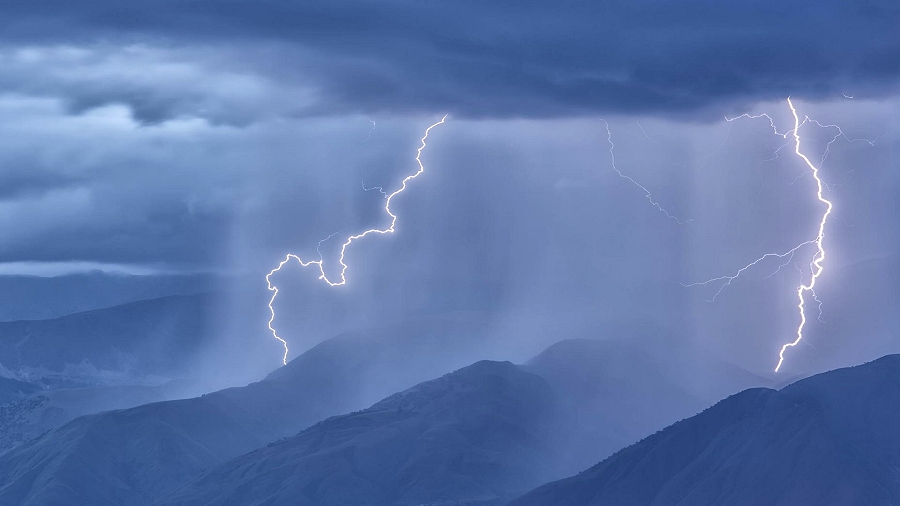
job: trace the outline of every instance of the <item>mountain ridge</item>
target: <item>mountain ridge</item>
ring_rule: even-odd
[[[154,505],[176,506],[203,505],[289,505],[318,506],[348,504],[492,504],[549,476],[539,463],[554,453],[548,442],[542,441],[552,409],[553,398],[549,385],[540,377],[524,371],[509,362],[482,361],[388,397],[365,410],[328,418],[295,435],[217,466]]]
[[[892,504],[900,499],[900,481],[895,470],[900,468],[900,430],[895,422],[895,414],[900,411],[900,355],[889,355],[863,365],[839,369],[806,378],[780,389],[752,389],[730,396],[697,415],[674,424],[617,453],[577,475],[543,485],[511,502],[509,506],[595,506],[613,504],[624,506],[678,506],[716,504],[790,506],[839,506],[859,504]]]
[[[343,334],[317,345],[263,380],[241,387],[233,387],[190,399],[160,402],[78,418],[0,457],[0,502],[29,505],[67,504],[65,494],[56,495],[42,483],[56,483],[65,490],[80,490],[90,505],[144,504],[209,467],[299,431],[328,416],[363,408],[397,390],[397,385],[410,386],[465,358],[470,351],[456,351],[480,342],[479,324],[435,317],[431,319],[431,332],[420,336],[421,326],[404,335],[396,326],[384,331],[389,338],[387,344],[358,333]],[[79,478],[81,472],[92,469],[93,476],[106,476],[108,480],[99,482]],[[93,447],[72,448],[72,439],[94,441]],[[206,423],[220,431],[222,436],[210,435]],[[166,471],[166,466],[180,467],[181,471],[174,475]],[[120,473],[123,469],[132,469],[137,479]],[[100,430],[115,421],[116,431]],[[397,365],[409,363],[416,365],[408,371]],[[120,491],[118,496],[105,493],[107,488]],[[168,453],[159,453],[158,448],[167,444]],[[134,448],[125,454],[120,448]],[[417,346],[403,345],[412,340]]]

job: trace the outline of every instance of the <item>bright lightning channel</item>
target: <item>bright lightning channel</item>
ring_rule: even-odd
[[[446,121],[448,115],[445,115],[437,122],[428,127],[425,131],[415,158],[418,165],[417,171],[403,179],[399,188],[392,193],[388,194],[379,187],[367,189],[363,186],[367,191],[376,188],[385,195],[385,211],[391,219],[390,226],[383,229],[373,228],[348,237],[341,246],[339,260],[341,267],[339,279],[335,280],[329,279],[324,268],[324,261],[319,250],[321,244],[335,235],[335,233],[319,242],[317,248],[319,259],[305,261],[295,254],[288,254],[278,265],[266,275],[266,279],[268,290],[273,292],[268,304],[270,315],[268,327],[274,338],[281,342],[284,349],[283,362],[286,366],[289,349],[286,340],[279,336],[273,325],[276,316],[274,304],[279,292],[278,287],[272,284],[271,277],[292,260],[296,260],[303,268],[312,265],[317,265],[320,274],[319,278],[332,287],[342,286],[347,283],[346,273],[348,266],[344,261],[347,248],[355,241],[371,234],[389,234],[395,232],[395,226],[398,218],[391,210],[391,205],[393,198],[406,190],[408,183],[423,173],[425,168],[421,160],[421,155],[426,146],[426,142],[431,130]]]
[[[810,262],[811,277],[807,283],[802,278],[797,288],[798,306],[800,321],[797,328],[795,338],[781,347],[775,372],[779,371],[784,362],[786,350],[797,345],[805,338],[803,332],[807,322],[806,307],[806,297],[807,291],[818,305],[821,319],[821,309],[822,303],[815,291],[816,282],[824,271],[823,263],[826,257],[826,251],[824,247],[825,229],[834,204],[823,195],[826,185],[821,178],[819,170],[827,157],[832,144],[842,137],[851,142],[863,140],[874,146],[874,141],[863,139],[849,139],[837,125],[825,125],[806,116],[801,120],[792,101],[789,96],[787,102],[794,120],[793,129],[783,133],[779,132],[772,117],[767,114],[752,115],[746,114],[733,118],[725,117],[728,122],[743,118],[765,118],[769,120],[770,126],[775,133],[785,139],[793,139],[776,150],[775,156],[784,147],[790,144],[794,144],[794,152],[809,169],[803,174],[811,174],[816,184],[816,198],[825,207],[819,223],[816,238],[802,242],[783,253],[767,253],[741,268],[732,275],[713,278],[706,281],[681,285],[688,287],[695,286],[704,286],[712,283],[723,282],[710,301],[714,301],[722,291],[747,270],[770,258],[789,259],[777,267],[770,277],[789,264],[798,250],[807,245],[816,244],[816,250]],[[803,152],[799,128],[807,123],[812,123],[823,128],[836,128],[838,132],[832,140],[827,143],[825,151],[817,167]]]
[[[806,315],[805,308],[806,302],[805,293],[810,291],[816,300],[814,288],[817,280],[824,270],[822,263],[825,259],[826,253],[824,248],[825,228],[828,219],[833,209],[833,203],[823,196],[823,183],[819,173],[819,168],[811,162],[807,156],[801,152],[801,140],[799,135],[800,119],[790,97],[786,99],[794,119],[794,128],[792,133],[795,143],[795,154],[801,158],[810,169],[813,177],[816,182],[816,195],[818,200],[826,206],[825,210],[819,223],[818,232],[815,242],[817,250],[810,265],[811,276],[808,284],[801,283],[797,290],[800,319],[796,334],[796,339],[783,345],[779,353],[779,360],[775,368],[775,372],[779,371],[784,361],[784,353],[790,347],[795,347],[803,338],[803,330],[806,324]]]

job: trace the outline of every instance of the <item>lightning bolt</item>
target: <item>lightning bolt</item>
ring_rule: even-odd
[[[803,330],[807,321],[805,309],[806,302],[805,293],[810,291],[814,299],[818,300],[814,290],[816,282],[824,269],[822,263],[827,255],[824,248],[825,228],[829,217],[833,209],[833,203],[823,196],[823,183],[819,173],[819,168],[811,162],[807,156],[801,152],[801,139],[799,135],[800,119],[790,97],[786,99],[794,119],[794,128],[792,132],[795,146],[795,154],[802,159],[809,168],[816,183],[816,195],[818,200],[826,206],[825,210],[819,223],[818,231],[815,241],[817,250],[810,265],[811,275],[808,284],[801,283],[797,290],[800,319],[796,334],[796,339],[783,345],[779,353],[779,360],[775,368],[775,372],[779,371],[784,361],[784,355],[786,350],[799,344],[803,337]]]
[[[746,271],[766,260],[770,258],[781,258],[779,259],[790,258],[787,262],[780,264],[777,269],[767,276],[767,278],[771,277],[778,273],[781,269],[789,264],[796,251],[809,244],[815,243],[815,240],[808,240],[797,245],[784,253],[767,253],[741,268],[736,271],[733,275],[726,275],[713,278],[704,281],[685,284],[681,283],[683,287],[705,286],[717,282],[722,281],[722,283],[711,299],[707,299],[706,302],[714,302],[720,294]]]
[[[646,137],[649,142],[652,142],[651,138],[649,136],[644,128],[639,121],[636,120],[636,123],[645,137]]]
[[[656,201],[654,199],[651,192],[644,186],[631,177],[625,174],[617,167],[616,163],[614,150],[615,146],[613,142],[611,130],[608,122],[603,119],[599,119],[604,123],[606,131],[612,169],[622,178],[627,180],[637,187],[643,192],[646,199],[650,202],[652,206],[656,208],[668,218],[675,221],[680,225],[693,221],[692,219],[682,220],[671,214]],[[643,127],[638,124],[642,131]]]
[[[366,118],[372,123],[372,128],[370,129],[366,138],[364,141],[367,141],[371,138],[372,132],[373,134],[376,128],[376,122],[370,118]]]
[[[322,244],[336,234],[332,235],[318,243],[317,250],[319,254],[318,260],[311,260],[305,261],[295,254],[289,254],[272,270],[265,277],[268,290],[273,292],[268,304],[270,315],[268,327],[274,338],[281,342],[284,349],[283,362],[286,366],[289,352],[288,342],[279,336],[274,326],[274,321],[276,317],[274,306],[279,291],[270,278],[292,260],[296,260],[302,267],[317,266],[319,271],[319,278],[332,287],[342,286],[347,283],[346,273],[348,266],[345,262],[346,250],[352,243],[369,235],[376,234],[384,235],[394,233],[398,217],[391,211],[391,203],[396,196],[406,190],[408,183],[424,173],[425,168],[421,160],[421,155],[426,146],[426,141],[432,129],[446,122],[448,115],[444,115],[441,120],[428,127],[425,131],[415,157],[418,167],[417,171],[403,179],[398,189],[388,195],[379,187],[367,189],[363,186],[365,190],[377,189],[385,195],[385,203],[384,210],[391,219],[390,226],[384,229],[372,228],[346,238],[341,247],[338,261],[341,267],[339,278],[335,280],[329,279],[324,268],[324,261],[319,250]]]
[[[384,187],[378,186],[370,187],[370,188],[365,186],[364,182],[361,182],[362,189],[367,192],[371,191],[376,190],[380,193],[386,197],[388,195],[383,188]]]
[[[787,104],[791,111],[794,120],[792,129],[786,132],[779,132],[772,117],[765,113],[756,115],[744,114],[734,118],[725,118],[728,122],[743,118],[766,118],[775,134],[789,141],[776,150],[775,157],[781,149],[791,144],[794,146],[794,154],[801,159],[808,169],[802,175],[811,174],[816,184],[816,197],[819,203],[824,205],[824,210],[819,221],[815,238],[802,242],[783,253],[767,253],[739,269],[733,275],[721,276],[697,283],[681,284],[686,287],[704,286],[721,281],[719,288],[710,301],[714,301],[719,294],[746,271],[770,258],[788,259],[767,277],[772,276],[791,263],[796,253],[805,246],[814,244],[816,249],[809,264],[811,275],[808,282],[804,282],[802,278],[796,291],[798,299],[799,322],[794,339],[781,347],[775,371],[778,372],[784,363],[785,353],[789,348],[797,346],[803,339],[807,320],[806,310],[807,302],[807,292],[818,305],[821,319],[822,303],[815,291],[816,284],[823,272],[826,253],[824,242],[826,225],[834,207],[832,202],[824,197],[824,191],[827,186],[823,181],[819,171],[830,151],[832,144],[842,137],[850,142],[863,140],[874,146],[874,141],[863,139],[849,139],[837,125],[825,125],[806,116],[802,121],[790,97],[787,97]],[[809,122],[823,128],[836,128],[838,133],[827,143],[825,151],[818,165],[814,164],[802,150],[801,138],[799,134],[800,128]]]

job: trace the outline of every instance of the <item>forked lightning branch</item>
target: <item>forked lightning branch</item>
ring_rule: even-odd
[[[779,150],[792,144],[794,153],[801,161],[815,182],[815,199],[823,208],[813,237],[800,242],[783,252],[770,252],[762,255],[729,275],[721,276],[695,283],[682,284],[686,287],[719,286],[709,302],[714,301],[728,286],[746,272],[767,260],[777,258],[784,261],[778,269],[790,264],[804,247],[814,245],[814,251],[809,262],[809,280],[801,282],[797,289],[799,320],[795,336],[781,347],[775,371],[779,371],[783,364],[787,350],[798,345],[803,339],[807,321],[808,298],[820,303],[815,291],[816,283],[824,272],[826,255],[825,242],[826,227],[834,206],[824,195],[827,186],[822,179],[820,169],[833,143],[842,137],[850,141],[864,140],[870,144],[874,142],[866,139],[848,139],[837,125],[825,125],[806,116],[802,120],[792,101],[789,97],[786,101],[793,117],[793,128],[785,132],[779,132],[772,117],[767,114],[752,115],[746,114],[725,120],[766,118],[774,133],[787,141]],[[445,122],[448,116],[444,116],[441,120],[429,126],[425,131],[415,157],[419,169],[402,180],[400,186],[390,194],[378,187],[365,190],[377,189],[385,196],[384,210],[390,218],[390,225],[385,228],[373,228],[347,237],[341,246],[338,261],[340,269],[338,279],[329,279],[325,269],[325,262],[320,252],[317,260],[305,260],[294,254],[287,254],[280,264],[266,275],[267,287],[273,293],[268,304],[270,312],[268,327],[273,337],[282,343],[284,348],[283,363],[287,363],[289,348],[286,340],[279,335],[274,326],[276,317],[275,304],[279,291],[271,278],[293,259],[305,268],[315,264],[319,271],[319,278],[332,288],[347,284],[345,255],[349,246],[357,240],[373,234],[389,234],[394,232],[398,217],[392,212],[391,207],[394,197],[405,191],[411,181],[424,173],[425,168],[421,160],[421,155],[431,130]],[[803,149],[800,128],[808,123],[824,128],[835,128],[838,133],[827,143],[825,151],[818,165],[812,162]],[[647,188],[622,172],[615,165],[614,149],[609,124],[604,121],[613,171],[641,190],[650,203],[668,218],[682,224],[693,220],[682,220],[672,215],[655,201]],[[319,242],[319,246],[333,235]]]
[[[284,348],[283,363],[287,365],[287,359],[289,352],[287,341],[279,335],[274,327],[276,315],[274,306],[279,290],[272,282],[272,277],[293,259],[303,266],[316,265],[320,273],[319,278],[332,287],[342,286],[347,283],[346,273],[349,267],[345,262],[345,255],[348,247],[357,240],[372,234],[389,234],[394,233],[398,217],[391,211],[391,203],[395,197],[406,190],[409,183],[425,172],[425,168],[421,160],[421,155],[426,146],[426,141],[432,129],[444,123],[447,118],[446,114],[440,120],[427,128],[421,140],[421,145],[417,150],[415,159],[419,170],[403,179],[398,189],[391,193],[382,192],[385,196],[385,211],[391,220],[387,229],[372,228],[346,238],[341,247],[338,262],[341,268],[338,280],[331,280],[326,273],[323,259],[320,252],[318,260],[305,260],[294,254],[289,254],[271,271],[266,276],[267,288],[273,293],[268,304],[270,315],[268,327],[274,338],[281,342]],[[317,253],[322,243],[332,237],[334,234],[319,242]]]
[[[825,239],[826,225],[834,207],[833,203],[824,196],[826,186],[820,174],[820,168],[828,154],[833,143],[842,137],[850,142],[863,140],[873,145],[874,141],[863,139],[849,139],[837,125],[825,125],[806,116],[802,121],[792,101],[789,97],[786,101],[793,117],[793,128],[785,132],[779,132],[772,117],[767,114],[752,115],[746,114],[733,118],[726,118],[727,122],[742,118],[756,119],[765,117],[775,134],[785,139],[791,139],[778,150],[793,143],[795,154],[801,161],[815,182],[815,196],[822,209],[822,213],[817,225],[814,237],[799,243],[784,252],[772,252],[766,253],[729,275],[721,276],[704,281],[682,285],[688,287],[713,285],[718,284],[718,288],[710,301],[714,301],[723,290],[748,270],[771,258],[787,259],[778,269],[790,264],[799,250],[809,245],[815,245],[815,249],[809,263],[810,276],[808,281],[802,281],[796,290],[798,303],[799,321],[794,337],[781,347],[775,371],[778,372],[784,363],[786,350],[796,346],[804,339],[804,332],[808,320],[807,313],[808,297],[817,302],[821,312],[821,305],[815,291],[815,287],[825,268],[824,262],[826,258]],[[812,162],[807,154],[803,151],[800,133],[800,128],[808,123],[824,128],[835,128],[838,133],[827,143],[825,151],[818,165]]]

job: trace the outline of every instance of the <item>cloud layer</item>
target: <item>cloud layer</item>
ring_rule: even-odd
[[[665,325],[762,369],[795,323],[793,291],[799,272],[762,273],[714,307],[677,284],[727,274],[767,251],[783,251],[811,235],[819,209],[810,195],[811,181],[764,119],[725,122],[723,114],[770,112],[783,131],[791,124],[783,98],[792,94],[802,113],[843,127],[851,138],[876,138],[875,146],[839,138],[822,168],[837,208],[829,230],[830,262],[844,267],[899,251],[896,156],[899,139],[897,92],[900,8],[888,1],[755,2],[665,1],[593,2],[185,2],[14,2],[0,4],[0,264],[11,268],[104,265],[129,270],[226,272],[246,281],[247,299],[234,303],[264,330],[264,275],[289,251],[314,256],[318,240],[384,224],[381,195],[362,187],[391,186],[415,169],[414,158],[423,129],[446,112],[452,116],[434,135],[422,157],[429,172],[396,201],[398,235],[361,240],[349,253],[351,286],[339,291],[320,288],[313,273],[284,272],[279,329],[301,348],[342,328],[411,315],[462,309],[490,310],[501,316],[497,330],[513,337],[525,354],[531,342],[596,333],[618,321]],[[651,205],[640,188],[613,172],[605,123],[611,126],[617,169],[639,181],[669,213],[691,222],[679,225]],[[802,131],[809,150],[819,160],[835,130],[810,127]],[[338,241],[321,247],[333,269]],[[834,295],[823,277],[822,296]],[[819,353],[831,360],[841,347]],[[281,357],[272,341],[272,366]]]
[[[165,46],[180,52],[205,47],[204,66],[239,69],[224,82],[213,73],[200,94],[189,87],[174,95],[169,85],[190,80],[189,70],[176,67],[146,67],[141,76],[169,84],[151,93],[110,80],[107,86],[70,81],[72,106],[77,109],[111,101],[128,102],[137,117],[151,121],[187,111],[214,108],[215,88],[256,88],[264,81],[286,83],[315,92],[315,99],[304,105],[283,103],[284,110],[308,114],[351,113],[448,112],[468,117],[585,115],[597,112],[683,112],[794,95],[813,99],[849,95],[876,97],[895,91],[900,68],[900,40],[893,34],[900,21],[900,8],[888,0],[806,0],[789,4],[772,0],[745,2],[640,0],[597,2],[535,0],[511,2],[434,2],[353,0],[348,2],[227,1],[93,2],[89,5],[15,0],[0,5],[0,33],[8,45],[90,44],[107,41]]]

